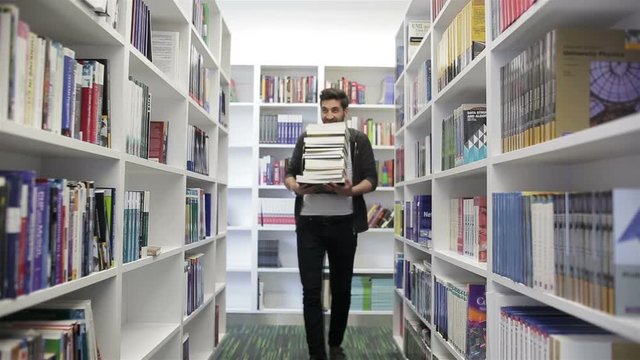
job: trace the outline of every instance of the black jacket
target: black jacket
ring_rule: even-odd
[[[372,147],[368,137],[363,133],[357,130],[350,128],[350,142],[351,148],[353,177],[352,182],[355,185],[366,179],[373,185],[373,190],[377,188],[378,178],[377,171]],[[354,229],[358,232],[365,232],[368,228],[366,204],[362,195],[357,196],[353,196],[353,205]],[[303,171],[302,164],[302,159],[304,140],[304,133],[298,139],[288,166],[286,170],[285,178],[291,176],[301,175]],[[295,202],[295,217],[297,221],[301,211],[303,200],[302,196],[297,195]]]

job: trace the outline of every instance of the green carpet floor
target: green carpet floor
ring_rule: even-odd
[[[304,327],[287,325],[243,325],[241,326],[229,326],[225,335],[214,358],[216,360],[303,360],[308,358]],[[372,360],[376,359],[387,360],[404,359],[393,340],[391,329],[379,327],[348,327],[342,345],[349,360]]]

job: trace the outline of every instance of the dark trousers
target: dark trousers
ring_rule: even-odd
[[[326,251],[328,255],[330,272],[331,304],[331,314],[329,334],[329,346],[340,346],[342,342],[347,323],[351,297],[351,285],[355,253],[357,244],[357,234],[353,228],[353,220],[352,215],[346,216],[300,216],[297,223],[297,245],[298,261],[303,292],[303,303],[305,327],[310,356],[314,358],[326,358],[326,352],[324,344],[324,320],[321,299],[323,272],[323,262]]]

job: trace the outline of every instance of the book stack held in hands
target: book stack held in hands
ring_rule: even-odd
[[[347,174],[347,166],[350,162],[349,134],[348,129],[343,121],[338,123],[316,124],[309,124],[306,128],[306,135],[304,139],[303,168],[303,174],[296,177],[297,183],[309,184],[344,183],[346,178],[351,176]]]

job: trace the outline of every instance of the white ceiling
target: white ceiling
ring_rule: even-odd
[[[394,37],[400,25],[408,4],[408,0],[261,0],[219,0],[220,8],[232,35],[232,63],[246,63],[248,42],[253,38],[256,43],[263,48],[267,48],[264,42],[273,42],[272,49],[282,52],[285,49],[315,53],[324,51],[313,47],[323,47],[327,53],[331,51],[331,43],[338,44],[333,48],[338,49],[343,53],[351,47],[354,52],[362,53],[364,47],[368,50],[377,39],[385,49],[385,54],[389,52],[389,42],[393,42]],[[240,55],[235,50],[243,52]]]

